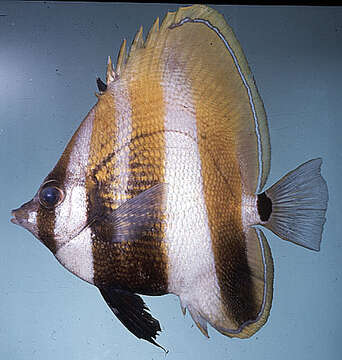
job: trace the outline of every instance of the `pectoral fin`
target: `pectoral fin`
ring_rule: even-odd
[[[158,320],[152,317],[148,308],[140,296],[123,290],[107,287],[99,288],[99,289],[104,299],[112,311],[126,328],[137,337],[148,341],[157,346],[162,348],[165,351],[159,344],[155,342],[156,337],[161,330],[160,325]]]
[[[104,234],[103,239],[107,241],[115,242],[132,241],[143,238],[150,238],[155,240],[162,239],[161,233],[163,232],[165,207],[165,197],[167,184],[163,183],[154,186],[142,192],[133,198],[126,201],[111,213],[97,218],[95,225],[101,227],[101,232]]]

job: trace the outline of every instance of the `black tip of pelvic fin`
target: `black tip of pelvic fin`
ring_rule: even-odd
[[[105,92],[107,89],[107,85],[98,77],[97,76],[96,83],[97,81],[97,86],[100,92]]]
[[[258,194],[257,201],[258,214],[259,214],[261,221],[266,222],[264,221],[268,221],[272,212],[272,203],[271,199],[267,196],[265,192]]]

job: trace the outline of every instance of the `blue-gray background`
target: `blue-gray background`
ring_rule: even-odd
[[[0,267],[1,277],[0,300],[0,359],[164,359],[164,352],[146,342],[138,340],[127,331],[111,313],[95,288],[71,275],[54,258],[30,233],[10,223],[10,211],[31,198],[43,179],[55,164],[69,139],[95,101],[96,76],[104,78],[107,56],[112,55],[114,60],[124,36],[130,43],[139,25],[144,25],[145,34],[157,16],[163,17],[168,10],[176,10],[176,5],[45,3],[0,2],[0,19],[0,237]],[[297,7],[215,6],[228,19],[242,45],[255,77],[269,117],[272,152],[272,165],[268,185],[272,184],[284,174],[306,160],[320,156],[324,159],[322,172],[328,183],[330,199],[321,252],[316,253],[280,240],[267,232],[275,263],[274,302],[267,325],[249,340],[229,339],[210,328],[211,339],[204,338],[187,314],[184,319],[176,296],[144,297],[164,329],[158,341],[170,351],[166,359],[311,359],[341,359],[342,312],[341,233],[341,198],[342,44],[342,9],[330,7]]]

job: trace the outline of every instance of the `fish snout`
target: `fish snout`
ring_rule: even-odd
[[[23,208],[24,207],[20,207],[20,208],[12,210],[11,212],[12,218],[9,220],[13,223],[17,225],[23,225],[21,224],[27,222],[28,217],[27,214]]]
[[[12,218],[9,220],[13,223],[17,225],[20,225],[16,215],[20,209],[16,209],[11,211]]]
[[[17,225],[21,226],[25,228],[33,233],[35,233],[37,229],[37,211],[38,209],[36,204],[34,200],[32,200],[24,204],[19,208],[11,211],[12,218],[9,220],[13,223]]]

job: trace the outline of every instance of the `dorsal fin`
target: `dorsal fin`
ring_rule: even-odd
[[[119,75],[121,74],[124,67],[127,59],[126,46],[126,39],[124,39],[121,46],[118,57],[117,62],[116,69],[115,71],[117,75]]]
[[[155,21],[148,34],[147,38],[145,42],[145,46],[146,48],[150,46],[152,46],[156,39],[159,31],[159,16]]]
[[[215,80],[217,84],[215,94],[212,94],[212,99],[216,99],[220,95],[234,120],[229,119],[229,127],[234,134],[236,143],[236,152],[239,162],[244,191],[250,193],[259,193],[267,180],[270,166],[270,147],[268,127],[265,111],[252,74],[243,51],[232,29],[227,23],[223,15],[215,10],[204,5],[194,5],[194,6],[179,8],[176,13],[169,13],[164,20],[160,30],[161,37],[168,32],[167,37],[169,46],[170,28],[177,32],[177,37],[174,41],[174,52],[182,44],[181,54],[185,54],[187,64],[191,64],[190,71],[195,79],[199,79],[199,87],[206,79],[206,70],[216,74]],[[240,80],[228,85],[219,79],[225,80],[230,73]],[[210,64],[215,64],[216,60],[218,65],[225,63],[225,70],[219,75],[219,69],[214,66],[210,69]],[[199,56],[202,62],[207,62],[206,69],[200,72],[197,65]],[[201,51],[196,50],[196,43],[201,47]],[[247,94],[244,98],[240,96],[243,92]],[[240,95],[236,96],[239,86],[240,90]],[[207,42],[210,36],[212,44]],[[227,90],[223,92],[219,85]],[[218,46],[220,42],[222,46]]]
[[[168,82],[178,80],[173,70],[176,65],[191,85],[192,94],[201,94],[203,100],[213,107],[209,112],[220,111],[222,119],[215,121],[225,128],[226,140],[235,139],[229,143],[234,153],[236,174],[240,174],[244,192],[249,194],[260,193],[265,183],[269,172],[270,162],[270,149],[268,128],[265,111],[251,72],[243,51],[231,28],[222,15],[215,10],[203,5],[195,5],[188,7],[179,8],[177,12],[169,12],[165,17],[158,32],[159,22],[157,18],[149,33],[147,40],[144,45],[141,26],[137,33],[127,57],[126,56],[126,41],[123,42],[118,59],[116,73],[121,76],[127,71],[127,76],[136,78],[137,69],[143,67],[147,74],[160,70],[164,74],[170,74]],[[226,146],[222,145],[221,155],[216,150],[213,155],[221,171],[226,165],[224,161],[224,155],[230,156]],[[211,84],[216,84],[215,88],[209,90],[208,82],[209,76]],[[211,123],[209,131],[215,131],[216,126]]]
[[[106,80],[107,86],[113,81],[114,81],[116,76],[115,72],[113,68],[112,61],[110,56],[108,56],[107,69],[106,76]]]
[[[107,88],[107,85],[100,79],[102,78],[97,77],[96,81],[97,83],[98,89],[100,92],[101,93],[105,92]]]
[[[134,54],[136,50],[141,48],[144,46],[143,33],[143,28],[141,25],[138,32],[137,32],[132,44],[131,47],[129,55],[130,56],[134,55]]]

